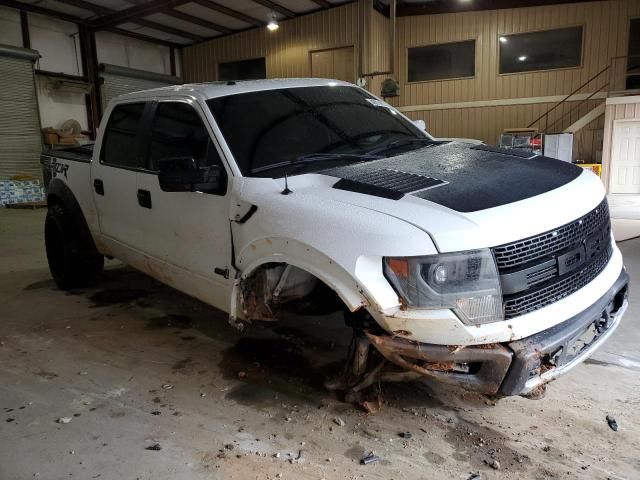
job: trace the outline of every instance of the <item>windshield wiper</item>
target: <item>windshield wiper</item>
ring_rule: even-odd
[[[366,152],[366,154],[371,155],[376,155],[394,149],[412,145],[416,143],[421,143],[429,145],[432,144],[437,144],[438,142],[426,137],[422,138],[416,138],[406,139],[402,139],[396,140],[385,145],[378,147]]]
[[[277,169],[281,169],[285,167],[312,163],[324,161],[345,160],[353,159],[354,161],[375,160],[382,158],[384,158],[369,152],[360,154],[356,153],[313,153],[300,156],[292,160],[268,165],[260,167],[257,167],[251,170],[251,174]]]

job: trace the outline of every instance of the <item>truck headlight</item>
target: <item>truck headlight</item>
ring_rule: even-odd
[[[429,309],[444,308],[452,309],[465,324],[481,324],[503,320],[502,297],[499,277],[495,261],[489,249],[415,257],[385,257],[383,261],[385,275],[401,298],[409,307]]]

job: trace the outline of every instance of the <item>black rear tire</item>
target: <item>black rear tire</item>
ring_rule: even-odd
[[[96,252],[94,245],[85,245],[82,237],[75,225],[71,216],[62,205],[56,204],[49,206],[45,222],[45,242],[47,258],[51,274],[58,287],[64,290],[89,286],[97,280],[103,269],[104,257]]]

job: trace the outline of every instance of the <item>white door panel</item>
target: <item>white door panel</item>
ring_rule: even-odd
[[[103,165],[97,166],[92,171],[92,184],[97,180],[102,182],[104,194],[96,194],[94,185],[94,195],[96,208],[98,215],[100,228],[102,235],[129,246],[136,246],[139,242],[139,232],[137,215],[139,209],[136,196],[137,172]]]
[[[138,217],[139,211],[137,196],[137,169],[143,167],[145,162],[141,145],[139,128],[145,109],[145,101],[117,105],[111,113],[100,146],[99,158],[93,160],[91,180],[101,233],[105,238],[113,240],[130,247],[137,247],[140,243],[140,233]]]
[[[182,271],[181,275],[174,274],[170,280],[162,280],[192,295],[194,290],[184,282],[206,280],[210,290],[206,296],[214,306],[228,311],[232,280],[220,273],[230,268],[232,257],[229,213],[230,205],[229,194],[223,189],[217,193],[187,192],[166,192],[161,190],[157,172],[159,160],[171,158],[194,158],[202,166],[220,163],[219,151],[216,147],[213,137],[197,107],[189,102],[163,101],[157,104],[150,130],[149,170],[137,172],[137,190],[148,192],[152,208],[140,208],[139,221],[144,252],[160,265],[171,266],[164,271]],[[226,173],[223,177],[226,183]]]
[[[610,193],[615,194],[627,194],[640,193],[640,121],[621,121],[619,122],[614,122],[612,145],[610,188]]]

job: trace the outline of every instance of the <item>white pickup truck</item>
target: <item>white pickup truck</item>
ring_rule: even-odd
[[[583,361],[615,330],[626,308],[628,281],[621,255],[613,240],[604,189],[596,175],[567,163],[514,150],[506,151],[484,145],[434,139],[400,112],[364,90],[344,82],[313,79],[292,79],[183,85],[122,95],[110,103],[91,154],[78,148],[42,154],[47,187],[46,249],[52,276],[62,289],[90,284],[102,270],[104,257],[114,257],[158,280],[228,313],[231,324],[241,328],[253,321],[274,321],[291,305],[317,305],[318,311],[342,310],[355,335],[343,375],[330,385],[355,395],[377,380],[427,377],[488,394],[541,396],[547,382]]]

